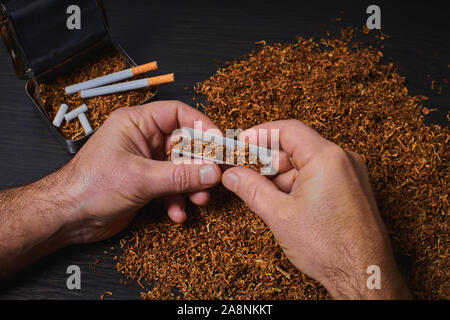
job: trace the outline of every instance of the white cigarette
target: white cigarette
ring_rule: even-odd
[[[133,90],[146,87],[160,85],[160,84],[169,83],[174,81],[174,74],[173,73],[149,78],[132,81],[125,82],[112,85],[95,88],[90,89],[86,90],[82,90],[80,93],[81,98],[88,98],[97,96],[110,94],[119,92]]]
[[[64,117],[66,114],[69,108],[67,104],[61,104],[61,105],[54,119],[53,124],[56,127],[60,127],[61,124],[64,119]]]
[[[85,113],[80,113],[79,115],[78,113],[78,118],[81,123],[81,124],[86,135],[90,134],[93,130],[89,122],[89,121],[86,116]]]
[[[68,122],[74,119],[81,113],[87,112],[88,110],[86,104],[81,105],[81,106],[66,114],[65,117],[66,121],[68,121]]]
[[[73,85],[66,87],[65,90],[66,94],[72,94],[82,90],[98,87],[107,84],[122,80],[127,79],[140,74],[147,72],[152,71],[157,69],[157,63],[158,62],[154,61],[149,63],[131,68],[121,71],[100,77],[90,80]]]

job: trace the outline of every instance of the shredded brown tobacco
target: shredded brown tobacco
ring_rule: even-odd
[[[211,141],[205,142],[200,140],[196,140],[184,138],[180,138],[178,141],[172,144],[167,153],[168,159],[172,159],[172,152],[174,149],[183,152],[188,152],[206,158],[219,160],[223,163],[251,168],[259,171],[263,166],[257,155],[249,153],[249,145],[245,143],[245,147],[241,147],[237,146],[236,150],[230,150],[225,146]],[[180,157],[184,155],[179,154]]]
[[[86,115],[91,125],[94,130],[101,126],[103,123],[114,110],[121,107],[127,107],[140,104],[155,95],[155,88],[146,88],[119,93],[85,99],[83,99],[77,94],[65,95],[65,87],[71,85],[81,82],[126,69],[131,67],[126,59],[122,54],[116,54],[104,55],[90,60],[82,64],[70,73],[58,77],[51,82],[39,84],[42,100],[52,122],[62,103],[69,105],[69,111],[75,109],[85,103],[89,109]],[[76,119],[69,122],[64,120],[59,130],[66,139],[72,140],[76,140],[85,136],[81,123]],[[139,76],[129,80],[134,80],[140,78]],[[34,98],[38,99],[36,92]]]
[[[345,31],[341,38],[317,41],[300,38],[293,44],[263,44],[259,51],[252,52],[241,60],[228,63],[208,80],[199,84],[195,90],[207,98],[207,103],[200,106],[222,128],[247,128],[260,123],[281,119],[295,118],[318,130],[322,135],[346,149],[355,151],[363,156],[368,166],[370,178],[380,211],[386,224],[402,272],[416,297],[432,299],[448,299],[450,277],[448,224],[449,156],[449,129],[434,125],[428,126],[424,124],[422,97],[409,95],[405,83],[392,64],[382,62],[382,52],[353,43],[351,31]],[[327,291],[318,283],[306,277],[291,265],[277,244],[268,228],[250,211],[244,203],[221,187],[212,190],[212,201],[205,208],[191,207],[189,223],[180,226],[172,223],[161,213],[142,216],[131,235],[121,242],[125,250],[116,267],[128,278],[155,284],[141,294],[144,299],[184,298],[189,299],[328,299]]]

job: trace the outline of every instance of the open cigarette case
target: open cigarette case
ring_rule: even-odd
[[[107,53],[117,53],[123,56],[131,68],[137,65],[118,44],[111,39],[105,10],[102,0],[10,0],[0,2],[0,32],[11,58],[17,76],[21,79],[26,79],[25,91],[34,104],[36,110],[49,129],[59,142],[72,154],[77,152],[87,140],[90,135],[85,136],[77,140],[67,140],[51,123],[39,90],[39,84],[46,80],[53,79],[59,75],[70,71],[87,59]],[[71,16],[67,12],[69,7],[74,5],[80,7],[81,19],[81,30],[71,30],[67,25],[67,19]],[[147,100],[139,102],[142,104],[154,99],[157,93],[155,88],[153,93]]]

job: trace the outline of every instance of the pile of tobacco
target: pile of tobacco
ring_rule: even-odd
[[[425,126],[423,113],[430,112],[420,104],[425,97],[411,96],[405,86],[405,79],[399,75],[393,64],[383,62],[381,52],[373,48],[359,45],[352,39],[352,30],[346,30],[339,39],[318,40],[298,38],[296,43],[265,45],[238,61],[225,64],[210,79],[199,84],[195,90],[206,97],[207,101],[199,106],[222,128],[247,128],[263,122],[291,118],[299,119],[342,147],[359,153],[366,160],[372,185],[382,217],[386,223],[399,266],[412,291],[417,298],[444,299],[449,297],[449,239],[448,235],[450,136],[448,127]],[[295,269],[285,257],[268,228],[237,198],[220,186],[212,191],[212,201],[205,207],[189,207],[190,218],[186,225],[174,225],[162,212],[142,215],[130,235],[123,239],[124,254],[118,259],[117,269],[129,279],[133,279],[146,288],[140,295],[145,299],[183,298],[191,299],[321,299],[329,297],[324,288]]]
[[[155,95],[155,88],[149,88],[129,91],[125,93],[120,93],[83,99],[77,94],[65,95],[65,87],[71,85],[123,70],[130,67],[126,57],[118,53],[97,56],[81,64],[75,69],[48,82],[39,84],[40,94],[45,108],[49,115],[50,120],[52,122],[62,103],[69,105],[69,111],[75,109],[83,104],[87,105],[88,109],[87,116],[94,131],[103,124],[103,123],[114,110],[121,107],[127,107],[140,104],[147,100]],[[75,140],[84,137],[84,131],[79,121],[64,121],[59,130],[66,139]],[[38,94],[35,93],[34,98],[38,101]],[[137,79],[138,77],[128,80],[128,81]]]

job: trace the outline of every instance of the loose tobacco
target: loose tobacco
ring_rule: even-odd
[[[424,97],[409,95],[404,78],[399,75],[393,64],[383,62],[381,52],[374,49],[360,46],[352,40],[353,31],[347,29],[339,39],[323,39],[319,41],[299,37],[296,43],[268,45],[264,43],[260,49],[237,61],[227,63],[209,79],[197,85],[196,91],[206,97],[207,102],[198,104],[220,128],[246,128],[268,121],[293,118],[298,119],[320,132],[323,136],[348,150],[356,151],[366,160],[372,185],[381,214],[386,224],[400,268],[415,296],[419,298],[448,299],[450,275],[448,225],[449,155],[449,129],[435,125],[425,126],[421,102]],[[143,299],[171,298],[204,299],[328,299],[327,291],[317,282],[307,278],[291,265],[277,244],[268,228],[237,198],[220,186],[213,190],[211,202],[205,207],[189,207],[189,222],[181,227],[172,223],[161,213],[142,216],[131,235],[123,241],[124,251],[116,267],[128,278],[153,284],[153,288],[140,293]]]

